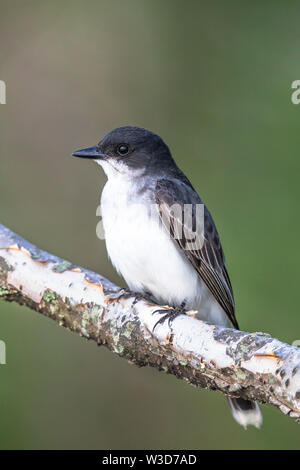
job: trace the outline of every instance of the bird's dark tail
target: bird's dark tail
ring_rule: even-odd
[[[259,407],[257,403],[247,400],[240,398],[228,398],[233,417],[236,421],[246,429],[248,425],[252,425],[260,429],[262,422],[262,415]]]

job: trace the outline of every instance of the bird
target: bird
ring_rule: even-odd
[[[71,155],[92,160],[102,167],[107,178],[101,197],[101,210],[106,246],[109,258],[119,274],[123,277],[129,289],[140,295],[151,296],[159,305],[169,305],[171,309],[158,309],[161,316],[158,323],[171,322],[179,315],[188,310],[196,310],[202,320],[221,326],[239,328],[235,313],[235,306],[232,287],[226,267],[224,254],[216,227],[211,215],[189,180],[176,164],[169,148],[160,136],[144,128],[133,126],[123,126],[113,130],[103,137],[97,145],[75,151]],[[262,414],[256,402],[243,399],[228,397],[233,418],[245,428],[250,424],[260,428],[262,421]],[[190,214],[188,218],[184,212],[188,206]]]

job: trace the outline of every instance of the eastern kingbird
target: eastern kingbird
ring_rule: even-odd
[[[211,215],[187,178],[177,166],[167,146],[159,136],[143,128],[127,126],[113,130],[102,139],[97,146],[75,151],[73,156],[91,159],[102,167],[108,179],[102,192],[101,206],[107,251],[112,263],[125,280],[130,289],[141,294],[150,294],[159,304],[172,306],[173,310],[162,310],[163,315],[159,323],[171,319],[185,310],[197,310],[200,318],[217,325],[238,327],[235,312],[233,293],[218,233]],[[262,421],[261,413],[257,403],[238,398],[228,398],[234,419],[245,428],[249,424],[259,427]],[[198,225],[197,206],[203,206],[203,223]],[[184,214],[185,207],[191,208],[190,224]],[[153,216],[153,206],[157,208],[158,217]],[[189,241],[195,241],[195,234],[201,242],[194,244]],[[165,221],[169,222],[168,231]]]

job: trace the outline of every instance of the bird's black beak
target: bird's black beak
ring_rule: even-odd
[[[95,146],[93,147],[91,147],[83,149],[78,150],[72,153],[72,156],[91,159],[97,160],[95,159],[100,159],[105,157],[105,154],[103,154],[99,152],[97,147]]]

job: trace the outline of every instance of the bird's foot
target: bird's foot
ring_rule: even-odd
[[[152,297],[151,299],[151,294],[147,292],[143,293],[134,292],[135,301],[134,299],[133,304],[134,306],[138,301],[143,300],[145,300],[152,303],[153,301]]]
[[[162,315],[163,315],[155,324],[153,328],[153,332],[154,331],[157,325],[160,324],[164,324],[165,321],[168,320],[168,326],[170,327],[172,322],[177,316],[186,314],[184,309],[185,307],[185,303],[183,303],[178,307],[177,307],[169,309],[161,309],[155,310],[152,314],[158,313]]]
[[[131,291],[128,289],[122,289],[122,297],[125,299],[131,298],[133,297],[134,298],[133,303],[134,306],[138,301],[143,300],[144,300],[148,301],[152,303],[155,301],[154,300],[151,296],[151,294],[147,292],[143,293],[135,292]]]

